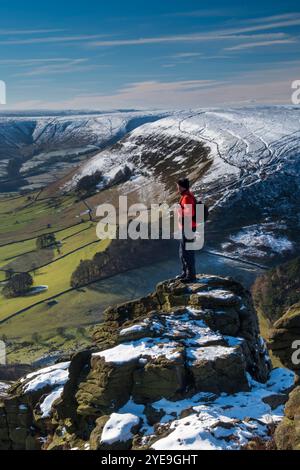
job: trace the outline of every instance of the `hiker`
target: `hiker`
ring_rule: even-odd
[[[180,195],[180,198],[178,212],[178,222],[181,233],[181,237],[179,249],[179,255],[182,266],[182,273],[177,278],[184,282],[191,282],[196,279],[195,256],[195,250],[187,248],[187,244],[193,242],[194,238],[193,234],[196,230],[196,199],[192,192],[189,191],[190,184],[188,178],[182,178],[177,181],[177,189]],[[189,233],[187,237],[187,230],[185,230],[185,224],[189,224]]]

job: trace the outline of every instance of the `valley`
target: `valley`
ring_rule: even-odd
[[[206,245],[197,257],[197,271],[233,277],[250,288],[258,274],[282,260],[293,256],[299,246],[299,168],[298,153],[300,136],[299,127],[300,110],[287,107],[250,108],[182,111],[158,113],[150,112],[111,113],[98,116],[4,117],[0,123],[2,161],[23,155],[20,170],[26,180],[25,186],[7,187],[4,172],[0,181],[0,290],[4,288],[9,275],[27,272],[32,276],[34,290],[43,285],[43,291],[8,299],[0,294],[0,335],[7,344],[8,361],[33,363],[48,354],[61,354],[82,348],[88,343],[93,326],[101,320],[103,311],[109,306],[148,294],[159,281],[174,277],[178,271],[177,254],[172,254],[166,259],[153,259],[152,264],[127,268],[127,259],[119,259],[119,271],[82,287],[72,288],[70,282],[72,274],[82,260],[91,260],[96,253],[107,253],[109,242],[96,239],[96,207],[108,202],[116,206],[120,195],[127,195],[129,205],[141,201],[149,207],[152,202],[174,203],[177,199],[174,182],[184,173],[191,179],[196,196],[204,200],[210,208],[210,216],[205,231]],[[102,176],[102,184],[83,196],[76,193],[76,185],[84,176],[92,175],[99,170]],[[48,233],[55,234],[57,245],[44,249],[37,249],[37,238]],[[18,139],[19,149],[11,145],[12,139]],[[93,146],[93,154],[79,150]],[[38,188],[31,184],[36,176],[39,180]],[[39,170],[40,166],[47,175],[46,180]],[[73,150],[81,158],[73,160]]]
[[[97,113],[79,113],[75,114],[61,113],[54,115],[41,114],[36,116],[0,115],[0,176],[1,192],[6,192],[38,189],[61,177],[87,158],[106,146],[115,142],[137,126],[160,118],[165,113],[155,112],[123,111],[125,112]]]

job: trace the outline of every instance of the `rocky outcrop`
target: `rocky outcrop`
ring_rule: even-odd
[[[2,448],[84,449],[199,448],[240,448],[254,436],[268,436],[267,414],[278,420],[294,375],[289,371],[277,369],[270,374],[271,364],[263,341],[260,337],[256,315],[249,292],[232,279],[201,274],[195,283],[186,285],[178,281],[169,281],[158,284],[155,292],[144,298],[106,309],[104,322],[95,328],[94,337],[95,345],[90,350],[77,353],[70,362],[60,363],[29,374],[14,385],[2,402],[0,421],[0,439]]]
[[[298,377],[300,376],[300,302],[299,302],[292,306],[291,306],[281,318],[275,322],[274,327],[270,332],[269,347],[280,360],[283,365],[292,370],[294,370]]]
[[[292,370],[296,373],[296,383],[299,384],[300,380],[300,303],[298,303],[290,307],[287,311],[275,324],[270,334],[269,347],[280,360],[282,364]],[[278,449],[283,450],[300,450],[300,388],[298,385],[290,394],[285,409],[285,417],[276,429],[275,436],[275,441]]]
[[[260,310],[264,316],[272,324],[277,320],[281,318],[290,306],[300,301],[300,255],[286,262],[276,266],[257,278],[253,286],[252,291],[254,301],[256,308]]]
[[[278,450],[300,450],[300,387],[298,386],[290,393],[288,401],[285,407],[285,416],[284,418],[277,428],[275,434],[275,440]]]

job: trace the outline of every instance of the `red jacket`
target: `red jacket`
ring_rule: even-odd
[[[179,200],[178,217],[178,221],[180,229],[184,228],[183,227],[183,224],[185,220],[192,224],[192,229],[196,229],[197,226],[195,218],[196,214],[196,199],[192,192],[191,193],[188,189],[181,194],[180,202]]]

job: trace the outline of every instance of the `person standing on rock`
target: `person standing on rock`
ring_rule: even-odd
[[[177,181],[177,189],[180,195],[178,211],[178,223],[181,234],[181,238],[179,248],[179,255],[182,266],[182,273],[177,278],[184,282],[191,282],[196,279],[195,256],[195,250],[187,246],[194,242],[195,238],[196,225],[196,206],[197,204],[196,199],[192,192],[189,190],[190,184],[188,178],[182,178]]]

